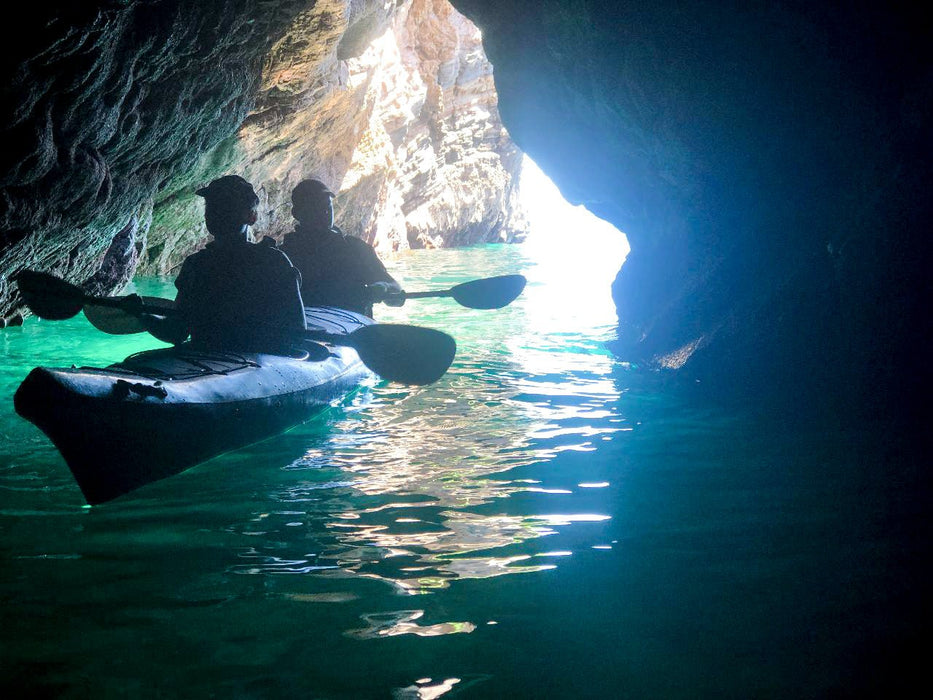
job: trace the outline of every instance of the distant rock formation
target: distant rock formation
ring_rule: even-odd
[[[448,247],[493,241],[507,243],[525,234],[525,222],[517,198],[521,156],[499,119],[492,67],[483,52],[479,30],[443,0],[415,0],[407,11],[400,12],[388,34],[352,64],[351,83],[365,85],[368,120],[349,169],[342,181],[337,213],[344,228],[386,249]]]

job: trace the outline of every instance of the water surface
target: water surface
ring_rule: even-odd
[[[477,276],[524,271],[531,281],[525,295],[506,310],[473,312],[442,299],[411,302],[401,310],[378,308],[379,319],[414,322],[447,330],[458,339],[458,356],[449,374],[434,386],[414,389],[373,381],[315,419],[281,436],[216,459],[100,507],[86,508],[65,464],[41,432],[13,414],[11,396],[19,381],[36,365],[105,364],[158,342],[144,336],[104,337],[80,318],[58,323],[34,322],[0,333],[0,599],[0,687],[41,696],[404,698],[443,697],[818,697],[886,685],[878,669],[889,668],[914,630],[897,612],[918,586],[906,573],[914,551],[896,532],[907,497],[892,488],[872,435],[857,443],[825,426],[786,436],[781,424],[689,403],[606,353],[615,320],[606,290],[566,281],[518,247],[490,246],[465,250],[410,253],[390,264],[407,289],[444,287]],[[136,286],[146,294],[172,294],[167,280],[140,280]]]

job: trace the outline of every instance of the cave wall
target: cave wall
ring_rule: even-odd
[[[356,61],[350,62],[351,82],[367,81],[368,118],[349,169],[343,177],[337,202],[337,217],[343,228],[375,244],[380,249],[451,247],[486,242],[512,242],[525,236],[527,225],[517,197],[522,155],[511,140],[499,117],[492,67],[483,51],[479,30],[443,0],[417,0],[397,15],[389,33]]]
[[[602,2],[595,0],[545,0],[531,13],[524,3],[489,0],[454,0],[453,4],[478,24],[495,73],[503,118],[517,144],[549,174],[572,202],[582,203],[626,232],[632,250],[612,289],[621,320],[615,350],[622,357],[674,369],[691,382],[754,396],[764,392],[837,397],[842,406],[851,399],[904,404],[903,393],[927,376],[925,342],[930,330],[924,300],[929,298],[930,160],[931,22],[911,4],[771,2]]]
[[[291,226],[289,193],[299,179],[315,175],[342,192],[338,201],[344,229],[377,244],[381,251],[520,238],[524,224],[515,204],[521,157],[499,120],[491,74],[474,27],[445,3],[433,0],[110,0],[92,3],[53,2],[25,8],[18,32],[2,47],[2,119],[5,141],[0,169],[0,318],[15,320],[19,302],[11,277],[23,267],[50,271],[99,293],[118,291],[135,272],[172,273],[187,255],[205,242],[202,206],[193,189],[221,173],[236,172],[252,180],[262,200],[258,232],[279,236]]]
[[[11,274],[25,267],[52,271],[79,283],[96,276],[103,264],[103,256],[117,236],[130,231],[142,249],[156,193],[177,191],[203,155],[235,131],[252,108],[266,54],[304,3],[277,1],[274,12],[261,0],[178,0],[127,2],[115,1],[96,3],[26,3],[18,9],[16,27],[3,42],[0,85],[4,148],[0,150],[0,317],[8,317],[19,305]],[[126,270],[113,270],[116,277],[109,285],[99,275],[93,283],[99,288],[115,288],[128,277]]]
[[[414,0],[382,8],[378,5],[333,33],[328,50],[322,52],[319,33],[296,49],[308,34],[309,19],[301,16],[275,50],[266,68],[257,106],[237,135],[238,162],[233,167],[259,186],[267,214],[256,227],[277,238],[292,228],[289,193],[299,179],[318,176],[338,195],[335,205],[337,222],[344,231],[362,238],[384,253],[412,248],[459,246],[488,241],[511,241],[524,235],[524,223],[516,197],[522,157],[500,121],[491,64],[485,59],[477,29],[444,0]]]

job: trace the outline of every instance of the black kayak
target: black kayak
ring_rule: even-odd
[[[185,344],[176,347],[140,352],[106,368],[33,368],[14,395],[15,410],[42,430],[61,452],[89,504],[103,503],[152,482],[180,472],[217,455],[249,445],[298,425],[359,385],[363,378],[371,375],[353,348],[327,344],[328,355],[299,353],[294,356],[200,350]],[[343,336],[373,321],[367,317],[337,308],[307,309],[309,328]]]

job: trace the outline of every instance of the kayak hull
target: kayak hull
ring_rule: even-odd
[[[36,368],[26,377],[14,396],[15,411],[41,429],[63,455],[89,505],[104,503],[154,481],[169,477],[208,459],[276,435],[304,421],[357,387],[362,379],[371,376],[352,347],[326,346],[329,354],[321,360],[256,353],[204,352],[185,346],[142,352],[108,368]],[[340,326],[347,332],[372,321],[355,314]],[[336,331],[331,325],[319,323],[328,332]]]

